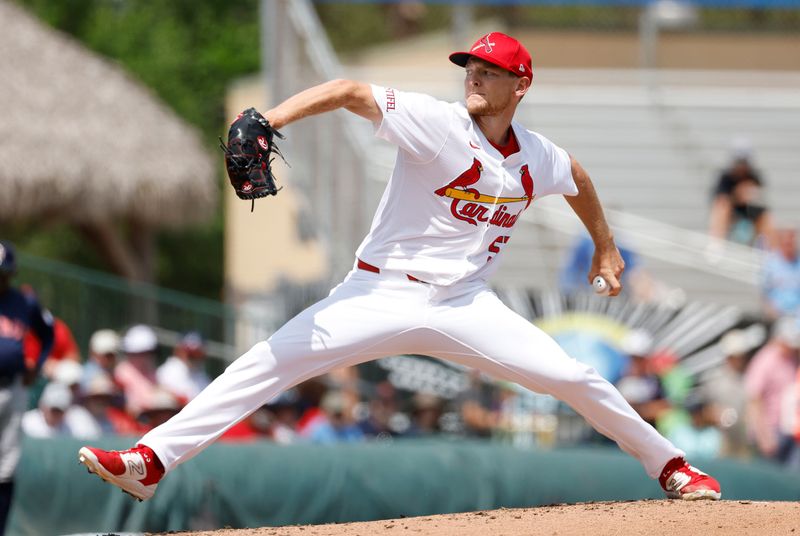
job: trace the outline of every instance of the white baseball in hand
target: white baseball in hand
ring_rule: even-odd
[[[610,286],[607,282],[602,276],[598,275],[593,280],[592,285],[596,294],[605,296],[609,294],[610,290]]]

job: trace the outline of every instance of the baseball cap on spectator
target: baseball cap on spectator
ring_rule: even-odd
[[[168,391],[159,388],[154,391],[150,399],[141,412],[141,414],[146,414],[150,412],[167,411],[173,411],[177,412],[180,408],[180,404],[177,398]]]
[[[151,352],[156,351],[158,343],[156,335],[153,329],[145,325],[137,325],[130,328],[126,333],[122,340],[122,348],[125,353],[135,354]]]
[[[740,136],[733,139],[731,143],[731,155],[734,160],[748,160],[752,158],[753,151],[751,142],[747,137]]]
[[[453,52],[449,57],[451,62],[464,68],[470,57],[476,57],[509,71],[518,76],[532,80],[532,63],[530,54],[520,42],[505,34],[498,32],[491,32],[478,39],[472,46],[469,52]]]
[[[13,245],[8,242],[2,241],[0,244],[0,272],[10,274],[16,273],[16,264],[15,251]]]
[[[688,393],[684,400],[683,405],[686,411],[693,414],[700,412],[708,405],[708,401],[704,394],[698,390],[693,390]]]
[[[271,408],[286,407],[290,407],[298,402],[299,398],[299,394],[295,388],[292,388],[288,390],[281,393],[266,404],[266,407]]]
[[[637,329],[629,332],[622,341],[621,347],[624,352],[631,356],[646,357],[653,351],[653,338],[647,331]]]
[[[343,393],[337,391],[328,391],[322,399],[320,406],[325,412],[334,415],[342,415],[345,409],[346,403]]]
[[[72,360],[61,360],[56,366],[53,372],[53,381],[66,386],[71,386],[80,382],[83,374],[83,368],[81,364]]]
[[[726,356],[732,356],[742,354],[750,350],[751,346],[745,331],[738,329],[732,329],[722,336],[719,342],[719,347]]]
[[[86,387],[84,393],[84,397],[112,396],[115,394],[116,390],[113,382],[107,374],[98,374],[93,377]]]
[[[777,320],[774,326],[774,337],[788,346],[794,349],[800,349],[800,322],[798,322],[798,318],[791,316],[787,316]]]
[[[72,394],[67,386],[60,383],[51,382],[47,384],[43,391],[39,401],[39,406],[43,408],[60,409],[58,410],[66,411],[72,403]]]
[[[202,336],[199,332],[195,331],[191,331],[184,334],[179,344],[184,347],[190,350],[202,350],[204,346],[205,342]]]
[[[119,351],[120,343],[120,339],[118,335],[115,331],[108,329],[104,329],[94,332],[90,339],[89,346],[91,352],[99,355],[116,353]]]

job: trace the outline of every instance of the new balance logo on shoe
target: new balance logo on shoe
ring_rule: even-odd
[[[134,472],[142,476],[146,475],[145,474],[145,470],[144,463],[141,461],[137,463],[131,460],[126,461],[131,472]]]
[[[721,498],[721,491],[719,483],[713,478],[692,466],[688,465],[683,458],[675,458],[666,464],[659,478],[659,482],[669,498],[688,500],[708,499],[717,500]]]

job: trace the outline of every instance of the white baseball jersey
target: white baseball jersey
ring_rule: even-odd
[[[447,103],[422,94],[404,92],[372,85],[374,98],[384,114],[375,135],[399,146],[394,170],[376,213],[370,231],[357,251],[358,258],[378,268],[405,272],[423,281],[438,285],[451,285],[460,281],[486,279],[497,268],[499,259],[519,217],[534,199],[553,194],[576,195],[577,189],[572,178],[569,154],[541,135],[526,129],[514,121],[512,125],[520,150],[506,158],[487,140],[462,103]]]

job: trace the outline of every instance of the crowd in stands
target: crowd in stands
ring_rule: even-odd
[[[24,434],[35,438],[73,437],[87,439],[108,435],[140,435],[170,418],[212,381],[205,371],[205,341],[200,333],[186,332],[163,363],[159,358],[159,342],[155,331],[147,325],[134,325],[121,336],[111,328],[98,330],[89,339],[87,359],[81,361],[80,352],[69,353],[69,357],[53,354],[42,368],[46,382],[35,406],[23,415],[22,426]],[[222,437],[222,441],[242,441],[268,439],[280,443],[310,442],[324,444],[403,436],[416,437],[438,432],[443,403],[435,396],[419,392],[404,402],[390,382],[384,381],[368,388],[372,395],[365,401],[360,391],[364,390],[356,368],[338,370],[320,379],[311,380],[283,394],[228,430]],[[64,326],[67,339],[73,340],[68,328]]]
[[[725,359],[696,378],[686,379],[675,358],[654,349],[652,337],[642,329],[629,332],[622,345],[629,358],[626,371],[615,385],[641,416],[692,457],[766,458],[800,469],[800,322],[785,315],[776,322],[767,343],[754,345],[744,330],[730,330],[717,343]],[[226,432],[221,441],[270,440],[284,445],[302,442],[325,444],[421,437],[439,434],[507,440],[523,430],[535,429],[539,445],[553,444],[542,433],[556,426],[554,420],[541,419],[553,414],[554,405],[539,413],[517,400],[524,395],[513,386],[495,383],[476,372],[469,372],[466,387],[458,396],[447,400],[425,392],[412,393],[400,390],[385,378],[373,384],[360,380],[357,366],[310,380],[280,395]],[[59,359],[48,368],[48,380],[35,407],[25,413],[22,424],[25,435],[42,438],[61,436],[94,438],[105,435],[140,435],[171,417],[211,381],[204,371],[205,354],[203,336],[194,332],[185,334],[167,358],[160,363],[156,333],[150,327],[137,324],[120,336],[107,328],[92,334],[87,360]]]
[[[114,330],[105,329],[95,332],[89,342],[89,355],[84,363],[77,352],[65,357],[56,354],[49,357],[42,368],[44,376],[48,381],[39,397],[37,406],[24,414],[22,424],[24,433],[33,437],[69,436],[83,438],[92,438],[112,434],[131,435],[143,433],[168,419],[210,382],[204,370],[204,341],[198,333],[186,333],[174,349],[173,354],[160,367],[157,360],[158,340],[153,329],[143,324],[129,328],[122,339]]]
[[[772,332],[765,344],[754,347],[745,330],[736,329],[728,331],[718,343],[724,359],[718,366],[709,369],[689,383],[680,381],[680,367],[666,366],[656,353],[632,358],[630,371],[617,383],[620,390],[637,411],[691,457],[728,457],[745,459],[758,456],[784,464],[800,471],[800,323],[796,317],[783,317],[773,324]]]

